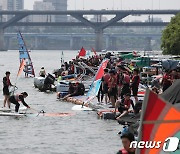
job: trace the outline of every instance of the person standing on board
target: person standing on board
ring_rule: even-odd
[[[16,95],[12,95],[9,99],[9,102],[15,104],[15,112],[18,112],[19,110],[20,105],[19,102],[23,102],[21,103],[28,108],[30,108],[26,103],[24,100],[24,97],[25,99],[28,95],[27,92],[23,92],[21,93]]]
[[[5,74],[7,75],[3,78],[3,88],[4,102],[4,107],[6,107],[6,103],[7,103],[9,108],[10,108],[10,104],[8,99],[9,99],[10,94],[9,89],[10,85],[11,87],[12,85],[10,81],[10,73],[8,70]]]
[[[136,104],[138,101],[138,96],[137,98],[139,84],[140,82],[140,78],[138,69],[134,69],[132,80],[131,87],[133,95],[135,99]]]
[[[44,68],[45,67],[41,67],[41,69],[39,73],[39,74],[41,77],[45,77],[46,76],[46,72]]]

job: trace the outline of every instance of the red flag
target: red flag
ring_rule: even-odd
[[[78,57],[85,57],[86,55],[86,50],[82,47],[79,53]]]
[[[23,58],[20,64],[19,70],[17,76],[19,76],[23,70],[25,65],[25,60]]]

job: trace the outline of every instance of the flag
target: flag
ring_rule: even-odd
[[[78,57],[85,57],[86,55],[86,50],[82,47],[79,53]]]
[[[23,70],[25,65],[25,60],[23,58],[20,64],[19,70],[17,76],[19,76]]]
[[[138,142],[141,141],[157,141],[155,142],[161,141],[162,143],[159,149],[157,148],[148,149],[146,148],[138,149],[137,147],[136,152],[138,154],[159,154],[163,152],[163,145],[167,137],[179,137],[180,139],[180,110],[168,102],[165,101],[156,94],[148,89],[147,89],[145,97],[142,108],[141,118],[140,125],[140,129],[138,138]]]
[[[92,50],[93,51],[95,56],[97,56],[97,54],[95,50],[94,49],[93,47]]]

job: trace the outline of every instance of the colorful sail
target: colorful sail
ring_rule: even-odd
[[[23,58],[20,64],[19,70],[17,74],[17,76],[21,76],[20,75],[22,72],[24,68],[25,64],[25,60]]]
[[[145,99],[143,103],[141,118],[141,122],[139,134],[138,139],[138,141],[157,141],[155,142],[161,141],[162,143],[159,149],[157,148],[148,149],[146,148],[141,149],[137,149],[136,153],[139,154],[158,154],[163,153],[163,145],[166,138],[171,137],[178,137],[180,140],[180,110],[168,102],[166,102],[156,94],[149,90],[147,90],[146,93]]]
[[[87,95],[87,100],[86,98],[85,103],[89,102],[90,101],[97,96],[101,83],[101,80],[104,74],[104,70],[106,67],[109,61],[108,59],[107,59],[103,61],[99,67],[99,68],[96,74],[93,82]]]
[[[19,52],[20,64],[24,58],[25,64],[25,66],[23,71],[27,74],[34,76],[35,76],[34,68],[32,62],[29,52],[27,48],[24,40],[21,33],[19,32],[18,31],[17,36],[19,47]]]

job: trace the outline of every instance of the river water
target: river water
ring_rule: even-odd
[[[74,104],[57,101],[55,93],[46,93],[40,92],[33,87],[33,78],[24,78],[23,73],[17,81],[18,92],[27,91],[29,95],[26,99],[26,102],[33,108],[37,110],[43,110],[50,113],[59,112],[71,112],[75,114],[74,116],[64,117],[44,117],[40,116],[36,117],[24,117],[19,119],[11,117],[0,117],[0,154],[45,154],[94,154],[112,154],[117,152],[121,146],[121,142],[119,137],[117,134],[122,128],[116,121],[108,120],[101,120],[97,118],[96,112],[90,111],[91,112],[83,111],[75,112],[71,110]],[[60,64],[61,51],[31,51],[31,55],[35,69],[37,75],[42,66],[44,66],[47,72],[51,73],[54,68],[59,68]],[[10,51],[6,52],[0,52],[0,76],[1,82],[4,74],[7,70],[11,72],[11,76],[10,76],[12,84],[14,84],[16,80],[16,76],[19,66],[19,55],[18,51]],[[65,61],[70,60],[75,57],[78,51],[64,51],[64,55]],[[3,106],[3,102],[2,87],[0,90],[0,107]],[[0,85],[2,86],[2,81]]]

